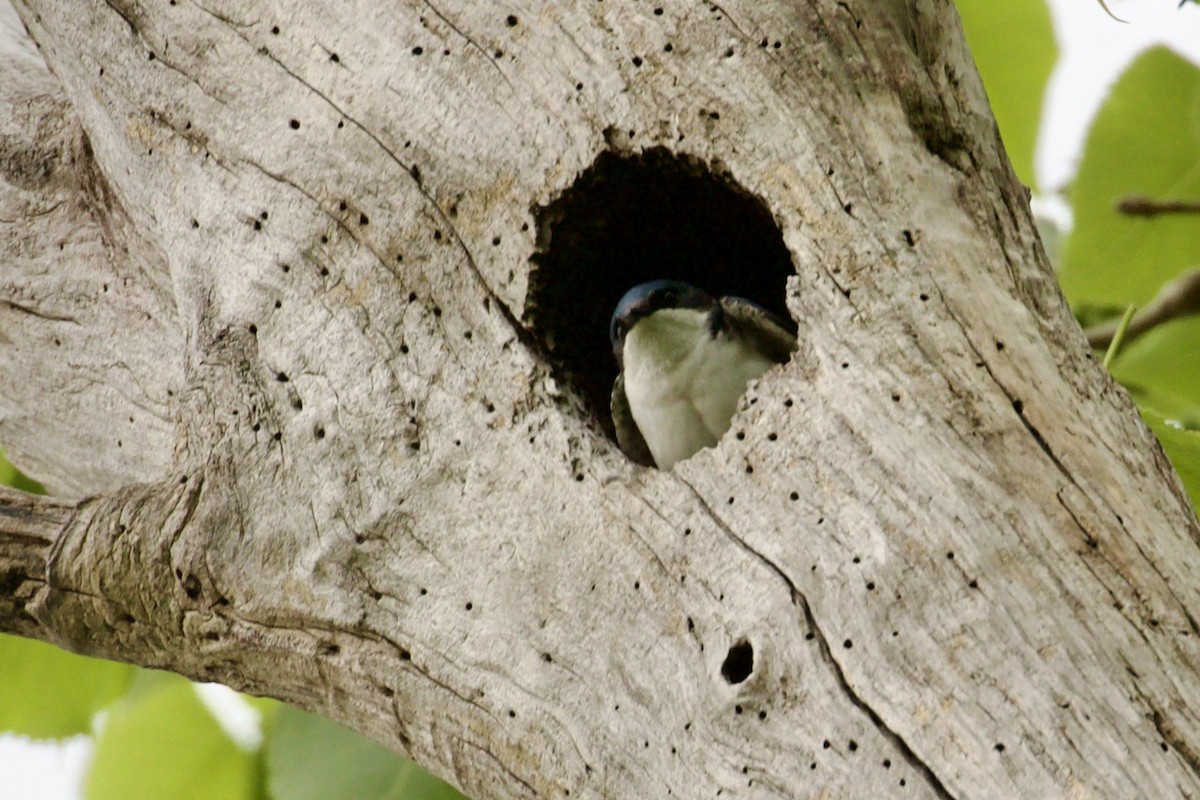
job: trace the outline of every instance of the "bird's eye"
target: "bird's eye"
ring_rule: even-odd
[[[615,336],[619,339],[625,338],[626,330],[626,324],[624,320],[618,320],[615,324],[614,328]]]
[[[662,293],[661,296],[664,305],[673,305],[676,300],[676,294],[674,291],[668,290]]]

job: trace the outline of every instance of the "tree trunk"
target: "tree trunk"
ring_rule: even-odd
[[[328,715],[415,759],[477,798],[554,797],[1174,797],[1200,794],[1199,526],[1172,469],[1125,395],[1097,364],[1055,284],[949,1],[649,3],[626,0],[289,3],[16,0],[17,10],[46,64],[23,45],[4,56],[0,88],[0,442],[55,498],[0,493],[0,629],[287,700]],[[755,384],[722,443],[663,473],[631,465],[613,444],[603,398],[614,374],[604,326],[613,304],[634,282],[681,276],[713,292],[747,294],[797,321],[801,350]]]

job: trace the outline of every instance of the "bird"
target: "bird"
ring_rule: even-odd
[[[689,283],[675,280],[655,280],[634,286],[622,297],[611,316],[609,334],[618,369],[611,396],[610,408],[620,448],[634,463],[666,470],[702,449],[713,446],[729,428],[737,403],[750,381],[756,379],[773,366],[788,361],[798,342],[782,320],[749,300],[734,296],[715,298]]]

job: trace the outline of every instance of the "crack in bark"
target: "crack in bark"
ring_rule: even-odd
[[[1083,535],[1084,541],[1087,546],[1094,550],[1099,548],[1099,541],[1077,515],[1074,510],[1063,497],[1063,488],[1055,493],[1059,503],[1072,519],[1077,527]]]
[[[1154,704],[1150,704],[1153,724],[1165,743],[1176,751],[1195,776],[1200,777],[1200,755],[1179,732],[1174,725]]]
[[[1126,671],[1133,677],[1132,686],[1138,698],[1146,707],[1150,711],[1148,715],[1156,731],[1161,738],[1164,744],[1174,749],[1194,775],[1200,778],[1200,755],[1188,742],[1153,700],[1149,698],[1138,683],[1140,676],[1126,663]]]
[[[40,311],[30,306],[24,305],[8,299],[0,299],[0,305],[15,311],[44,320],[54,322],[64,322],[81,325],[75,318],[67,316],[63,316]]]
[[[130,33],[152,53],[155,59],[193,84],[204,94],[223,106],[227,106],[226,102],[204,87],[197,78],[193,77],[180,67],[166,60],[165,54],[159,53],[146,39],[142,32],[141,26],[129,11],[118,7],[116,0],[103,0],[104,3],[120,16],[130,29]]]
[[[428,0],[423,0],[424,4],[446,25],[485,57],[511,90],[516,94],[516,88],[501,69],[497,61],[480,45],[473,39],[461,30],[436,7]]]
[[[838,2],[837,6],[847,14],[854,22],[856,29],[861,27],[862,23],[858,16],[856,15],[847,2]],[[856,42],[857,44],[857,36],[855,36]]]
[[[904,739],[885,722],[880,716],[850,685],[839,662],[834,657],[826,637],[819,627],[808,602],[804,595],[797,591],[794,596],[801,608],[811,631],[815,634],[819,649],[824,659],[828,663],[839,686],[853,705],[868,717],[884,737],[892,743],[901,753],[909,764],[925,778],[938,797],[948,800],[955,800],[954,796],[949,792],[930,766],[914,752]]]
[[[984,369],[994,384],[1008,400],[1019,420],[1038,446],[1068,481],[1082,491],[1071,472],[1060,460],[1036,426],[1026,418],[1021,400],[1015,396],[995,374],[991,365],[985,358],[967,333],[967,328],[950,305],[944,305],[947,314],[959,328],[963,339],[976,358],[976,363]],[[943,294],[938,286],[939,293]]]
[[[670,579],[672,575],[672,571],[668,569],[666,565],[662,559],[646,539],[637,530],[636,526],[629,526],[631,531],[637,538],[655,560],[664,576]],[[669,527],[674,527],[670,520],[668,520],[658,508],[640,493],[630,493],[631,497],[639,501],[645,506]]]
[[[200,83],[199,79],[194,77],[182,68],[168,60],[164,55],[156,54],[156,60],[164,66],[178,74],[186,80],[196,86],[204,95],[223,107],[228,108],[228,102]]]
[[[248,28],[258,24],[260,20],[257,18],[251,22],[240,23],[227,16],[221,14],[208,8],[202,2],[194,2],[195,7],[201,11],[213,17],[223,23],[233,28]]]
[[[500,725],[500,721],[493,712],[475,700],[466,696],[448,684],[435,677],[426,669],[417,664],[415,660],[410,659],[407,663],[411,665],[412,669],[434,685],[444,690],[468,705],[477,709],[498,725]],[[396,649],[398,657],[401,650],[389,638],[378,636],[379,640],[387,643]],[[355,631],[356,636],[362,634]]]
[[[1108,552],[1108,548],[1101,549],[1099,539],[1092,534],[1063,495],[1063,488],[1056,493],[1060,504],[1083,534],[1084,541],[1135,594],[1135,598],[1139,599],[1134,582],[1123,571],[1120,564],[1113,561]],[[1177,608],[1187,622],[1192,635],[1200,636],[1200,624],[1185,604],[1177,595],[1168,578],[1141,545],[1122,523],[1121,527],[1127,541],[1131,542],[1144,563],[1148,565],[1161,582],[1167,593],[1175,603]],[[1150,643],[1135,620],[1122,612],[1122,616],[1137,630],[1149,647]]]
[[[140,27],[135,22],[127,11],[119,7],[114,0],[103,0],[105,4],[121,17],[129,27],[131,33],[137,38],[144,41],[144,39],[141,35]]]
[[[921,774],[939,798],[946,800],[956,800],[927,763],[917,755],[902,737],[885,722],[879,714],[859,694],[850,684],[841,665],[835,658],[824,634],[817,624],[808,600],[782,568],[744,541],[714,511],[699,492],[686,479],[678,478],[689,489],[706,514],[729,539],[779,577],[788,588],[793,605],[799,606],[809,628],[814,634],[821,654],[836,682],[849,701],[867,716],[881,735],[897,749],[914,770]]]
[[[527,791],[531,797],[542,797],[543,795],[535,790],[534,787],[515,773],[497,756],[486,748],[480,745],[461,737],[454,737],[454,739],[462,744],[472,748],[485,756],[495,764],[502,772],[516,782]]]
[[[40,209],[24,214],[19,217],[11,218],[0,217],[0,223],[14,225],[47,216],[53,213],[63,206],[66,201],[61,200],[45,208]],[[7,158],[12,157],[10,152],[5,150],[3,155]]]
[[[142,376],[124,360],[118,360],[109,365],[113,369],[119,369],[127,373],[130,381],[142,393],[140,398],[128,391],[122,386],[114,386],[108,383],[97,380],[92,382],[109,387],[118,393],[120,397],[138,409],[168,425],[176,422],[175,417],[166,411],[155,410],[165,407],[165,402],[155,402],[143,383]]]
[[[1178,608],[1182,610],[1189,623],[1193,635],[1200,635],[1200,630],[1197,629],[1197,621],[1192,615],[1183,601],[1178,598],[1170,582],[1153,559],[1147,554],[1136,537],[1132,536],[1122,523],[1121,526],[1128,540],[1132,542],[1143,562],[1148,565],[1161,582],[1168,594],[1175,602]]]
[[[753,39],[749,36],[744,31],[734,18],[726,9],[719,4],[710,0],[709,5],[723,14],[725,18],[741,37],[748,42],[753,43]]]
[[[191,484],[180,499],[184,504],[184,515],[169,538],[173,541],[178,540],[190,523],[199,505],[204,486],[204,474],[199,474]]]
[[[1014,410],[1023,425],[1042,451],[1052,462],[1056,467],[1073,485],[1077,485],[1073,476],[1053,451],[1049,444],[1041,433],[1025,415],[1023,411],[1018,409],[1014,406]],[[1015,404],[1019,402],[1001,382],[995,378],[990,366],[985,361],[985,369],[1008,399]]]
[[[294,182],[281,175],[274,173],[256,161],[247,159],[242,162],[261,172],[268,177],[277,182],[292,188],[313,203],[321,213],[344,231],[349,238],[370,250],[388,273],[394,278],[398,277],[396,272],[389,266],[390,260],[374,248],[369,242],[358,236],[356,232],[341,219],[325,209],[324,205],[321,200]]]
[[[1020,295],[1025,296],[1023,288],[1016,271],[1016,264],[1009,252],[1009,244],[1008,229],[1002,224],[998,210],[993,205],[992,214],[994,229],[997,233],[997,242],[1001,254],[1004,259],[1007,272],[1013,287]],[[996,187],[1008,213],[1010,220],[1014,220],[1014,227],[1020,228],[1015,223],[1015,211],[1008,193],[1003,187]],[[1034,302],[1030,304],[1036,308],[1039,304]]]

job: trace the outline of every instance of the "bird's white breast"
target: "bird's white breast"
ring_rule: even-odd
[[[761,376],[774,362],[723,332],[714,337],[707,330],[706,313],[696,309],[662,309],[639,321],[627,335],[623,351],[625,391],[632,415],[659,468],[667,469],[701,449],[715,444],[728,428],[739,399],[749,381]]]

